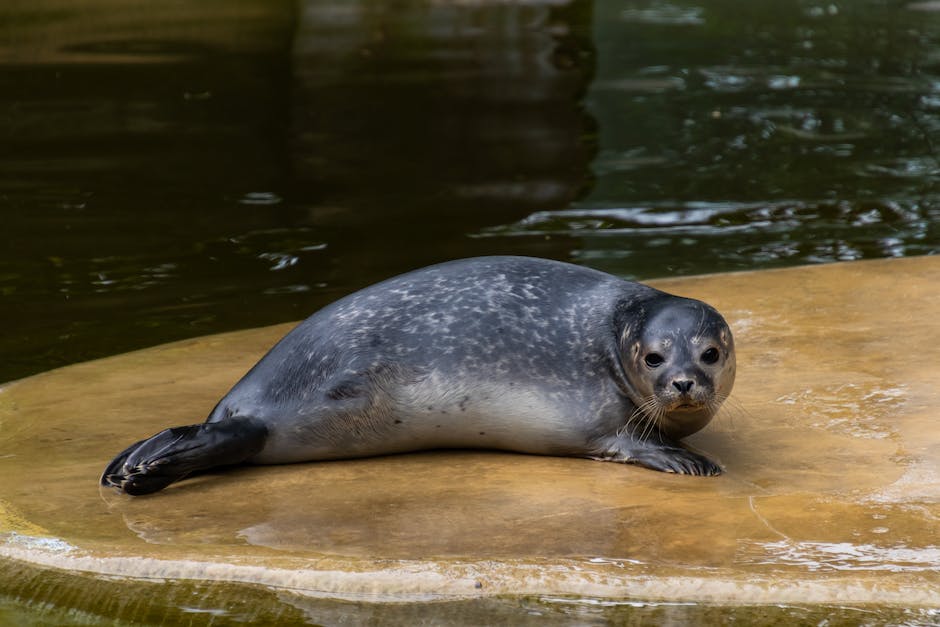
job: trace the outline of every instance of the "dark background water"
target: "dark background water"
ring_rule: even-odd
[[[940,248],[937,144],[940,136],[940,14],[937,3],[742,0],[565,2],[194,0],[158,4],[137,0],[9,0],[0,7],[0,345],[0,382],[61,365],[190,336],[302,318],[329,301],[380,278],[437,261],[476,254],[513,253],[572,260],[635,278],[934,253]]]

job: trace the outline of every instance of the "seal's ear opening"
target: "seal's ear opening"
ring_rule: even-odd
[[[100,479],[101,485],[117,488],[127,494],[138,495],[153,493],[196,472],[215,467],[240,463],[259,452],[263,447],[267,437],[267,428],[257,419],[241,417],[220,422],[192,425],[167,429],[126,449],[112,460],[106,468]]]

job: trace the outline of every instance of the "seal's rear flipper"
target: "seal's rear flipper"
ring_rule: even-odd
[[[267,429],[260,421],[250,418],[235,418],[222,421],[167,429],[146,440],[136,443],[117,456],[106,468],[101,478],[101,485],[115,487],[128,494],[139,495],[155,492],[195,472],[215,467],[240,463],[261,451],[267,436]]]

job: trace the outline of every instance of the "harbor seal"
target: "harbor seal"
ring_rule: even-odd
[[[720,314],[706,303],[673,295],[582,266],[536,258],[501,256],[458,260],[410,272],[360,290],[321,309],[288,333],[221,399],[204,423],[167,429],[124,450],[106,468],[100,482],[134,496],[154,492],[197,471],[245,462],[267,464],[363,457],[437,448],[487,448],[556,456],[574,456],[634,464],[657,470],[692,475],[720,475],[718,464],[680,445],[678,440],[705,427],[731,391],[735,375],[735,353],[731,330]]]

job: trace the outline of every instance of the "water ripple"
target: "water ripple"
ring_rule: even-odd
[[[626,207],[579,208],[554,211],[538,211],[513,224],[492,227],[480,232],[482,236],[582,235],[589,231],[592,235],[612,235],[638,233],[703,234],[725,234],[735,231],[785,231],[820,220],[830,219],[848,226],[862,226],[874,224],[916,224],[921,216],[916,208],[888,201],[873,204],[831,203],[808,203],[800,201],[788,201],[769,203],[729,203],[693,201],[668,205],[649,205]]]
[[[693,254],[695,249],[708,251],[710,266],[728,270],[749,268],[756,264],[772,266],[781,263],[817,263],[940,252],[927,236],[940,216],[940,208],[928,203],[889,200],[867,201],[809,201],[788,200],[771,202],[703,202],[644,203],[632,206],[608,207],[577,207],[555,211],[537,211],[514,223],[492,226],[471,236],[482,238],[573,238],[579,242],[572,254],[584,261],[604,266],[603,260],[633,259],[625,271],[653,276],[669,273],[695,273],[700,265]],[[641,266],[652,265],[648,274]]]
[[[680,6],[665,2],[655,2],[647,8],[636,8],[626,9],[621,12],[621,16],[624,21],[640,24],[663,25],[688,25],[697,26],[705,23],[703,8]]]
[[[878,546],[871,544],[812,542],[797,542],[782,540],[777,542],[757,543],[744,549],[744,553],[754,553],[747,561],[758,564],[779,564],[802,567],[812,572],[823,571],[856,571],[919,572],[940,570],[940,547],[934,546],[915,548],[903,546]]]

